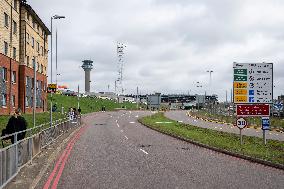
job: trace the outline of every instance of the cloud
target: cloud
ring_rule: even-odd
[[[56,14],[66,15],[66,19],[54,21],[54,28],[58,28],[59,66],[61,82],[74,89],[79,84],[83,90],[84,82],[84,72],[80,67],[82,59],[94,59],[94,69],[91,74],[92,84],[91,89],[97,91],[106,91],[109,84],[113,91],[117,73],[116,42],[123,42],[127,45],[125,53],[124,85],[127,93],[135,93],[137,85],[144,94],[159,91],[163,93],[211,93],[217,93],[222,101],[224,100],[226,91],[230,91],[232,87],[232,62],[274,62],[275,95],[284,94],[284,57],[283,53],[284,43],[284,17],[283,12],[284,2],[280,0],[264,0],[238,1],[221,0],[217,1],[207,0],[194,1],[190,0],[124,0],[120,1],[112,0],[85,0],[80,2],[72,0],[60,0],[39,1],[31,0],[29,2],[48,26],[50,25],[50,16]],[[211,87],[209,83],[209,75],[206,70],[213,70]],[[196,88],[196,82],[202,83],[202,88]]]

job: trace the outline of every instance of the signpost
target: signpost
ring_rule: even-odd
[[[273,104],[273,63],[258,63],[254,64],[238,63],[234,63],[233,67],[234,69],[234,103],[237,104]]]
[[[57,84],[48,84],[48,92],[51,93],[56,93],[57,89]]]
[[[240,136],[241,142],[240,140],[242,146],[243,143],[242,134],[242,129],[246,127],[247,125],[247,121],[242,117],[238,117],[240,118],[237,118],[236,124],[239,129],[240,129]]]
[[[267,141],[266,143],[266,130],[270,130],[270,121],[269,117],[262,117],[262,123],[263,137],[264,144],[266,145]]]
[[[255,104],[257,105],[251,104],[245,104],[243,105],[237,105],[237,115],[242,116],[247,116],[245,117],[254,116],[270,116],[270,105],[266,104]]]
[[[234,71],[233,82],[233,100],[236,107],[237,118],[236,125],[240,130],[241,140],[241,144],[243,143],[242,138],[242,130],[247,124],[246,120],[242,117],[262,117],[262,123],[264,144],[266,144],[266,139],[265,132],[269,126],[270,104],[273,104],[273,63],[234,63],[233,66]]]

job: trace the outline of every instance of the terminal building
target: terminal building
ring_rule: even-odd
[[[31,113],[33,106],[33,88],[36,87],[36,112],[42,112],[47,110],[47,77],[48,55],[48,36],[50,32],[32,7],[22,0],[0,0],[0,115],[5,115],[13,113],[15,109],[19,108],[25,113]],[[36,86],[34,86],[34,64],[36,68]]]

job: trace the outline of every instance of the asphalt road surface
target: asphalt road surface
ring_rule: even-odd
[[[141,188],[185,188],[189,189],[208,188],[240,188],[244,189],[263,188],[284,188],[284,171],[254,163],[219,153],[190,144],[159,133],[143,126],[137,122],[138,117],[152,113],[148,112],[128,112],[111,112],[99,113],[85,120],[86,126],[79,132],[67,159],[63,158],[61,163],[51,165],[49,172],[39,183],[36,188],[58,188],[62,189],[91,188],[128,188],[132,189]],[[53,170],[55,174],[50,174]],[[66,146],[71,148],[72,145]]]
[[[239,130],[237,127],[231,126],[224,124],[215,123],[203,121],[204,120],[195,119],[186,115],[187,111],[181,111],[170,111],[165,113],[165,116],[171,119],[185,123],[204,128],[207,128],[220,131],[232,133],[239,134]],[[262,130],[258,129],[250,128],[244,128],[242,133],[243,135],[260,137],[261,138],[263,137],[263,133]],[[274,131],[266,131],[266,133],[267,139],[271,139],[275,140],[284,141],[284,133],[282,133]]]

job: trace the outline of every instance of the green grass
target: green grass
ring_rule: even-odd
[[[136,109],[136,104],[129,103],[125,103],[119,104],[114,101],[110,100],[104,100],[95,98],[91,98],[87,97],[88,98],[81,98],[79,99],[81,110],[82,108],[82,114],[101,111],[101,107],[104,105],[106,107],[106,111],[112,111],[116,109],[116,108],[120,108],[124,107],[127,109],[131,110]],[[53,121],[63,118],[67,116],[61,114],[61,107],[64,107],[64,112],[67,112],[70,107],[74,107],[77,108],[77,97],[67,96],[61,95],[55,94],[57,95],[53,95],[53,104],[57,104],[58,109],[57,110],[57,111],[53,113]],[[36,116],[36,126],[46,123],[48,123],[50,119],[50,115],[48,111],[43,113],[37,113]],[[0,131],[5,128],[8,122],[10,116],[0,116]],[[31,114],[24,114],[25,119],[26,119],[28,124],[28,128],[32,128],[33,126],[33,115]],[[50,94],[48,97],[49,103],[50,101]]]
[[[130,110],[136,109],[136,104],[130,103],[129,102],[123,103],[120,104],[112,100],[106,100],[95,98],[87,97],[83,97],[85,98],[79,98],[79,103],[83,114],[88,113],[101,111],[101,107],[104,106],[106,107],[106,111],[112,111],[116,109],[117,108],[121,108],[123,107]],[[64,108],[65,113],[71,107],[75,107],[76,109],[78,105],[78,101],[77,97],[60,95],[53,95],[53,104],[57,103],[58,111],[61,111],[61,107],[65,107]],[[50,100],[50,95],[49,97],[49,102]]]
[[[217,114],[211,114],[206,111],[202,110],[198,111],[194,111],[196,112],[191,111],[190,114],[198,117],[203,118],[214,120],[222,121],[227,123],[231,123],[234,124],[236,120],[236,117],[234,116],[228,116]],[[283,119],[276,117],[271,117],[270,120],[271,124],[271,128],[277,128],[275,129],[281,128],[279,129],[284,129],[284,119]],[[252,118],[247,118],[248,124],[254,126],[261,127],[261,118],[259,117],[250,117]]]
[[[152,128],[154,128],[164,132],[178,136],[198,142],[203,144],[232,152],[249,156],[284,165],[284,142],[276,141],[272,140],[268,140],[267,145],[263,145],[263,142],[261,138],[245,136],[243,136],[244,144],[240,146],[240,140],[239,135],[228,133],[202,128],[197,127],[186,124],[176,122],[167,118],[162,113],[158,113],[151,116],[144,117],[139,120],[144,124]],[[155,122],[171,122],[173,123],[161,124]]]

